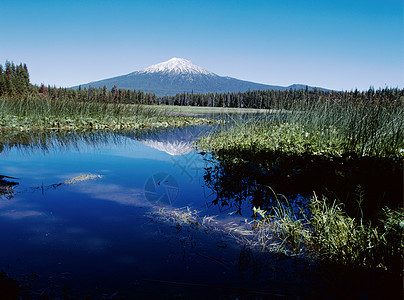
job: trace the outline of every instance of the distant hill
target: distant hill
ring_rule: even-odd
[[[189,60],[178,58],[173,58],[168,61],[153,65],[142,70],[133,72],[129,74],[106,79],[81,85],[82,88],[87,87],[103,87],[104,85],[110,90],[115,84],[117,88],[128,89],[134,89],[154,93],[158,96],[169,96],[184,92],[205,93],[210,93],[245,92],[249,90],[266,90],[270,89],[283,90],[292,88],[295,89],[305,88],[305,85],[293,85],[286,87],[261,84],[237,79],[230,77],[225,77],[217,75],[209,71],[194,64]],[[308,88],[313,89],[313,87]]]

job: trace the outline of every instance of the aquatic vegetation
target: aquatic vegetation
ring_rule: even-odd
[[[201,138],[196,146],[200,149],[214,154],[219,162],[206,169],[205,179],[217,196],[216,203],[224,205],[237,205],[243,201],[249,201],[255,208],[253,212],[256,219],[255,229],[260,247],[271,251],[275,249],[291,254],[309,254],[326,261],[356,266],[397,271],[403,260],[402,200],[402,159],[404,152],[404,98],[382,98],[366,100],[360,99],[331,100],[313,99],[309,101],[292,100],[281,105],[284,110],[274,111],[260,118],[233,121],[215,132]],[[286,197],[276,198],[263,186],[275,185],[291,195],[316,191],[326,194],[321,200],[315,197],[308,204],[309,214],[303,208],[290,205]],[[340,194],[344,205],[339,202],[330,203],[325,198]],[[379,221],[375,217],[382,206],[383,212]],[[390,203],[394,209],[385,208]]]
[[[365,101],[350,99],[336,101],[317,99],[306,101],[292,100],[284,104],[286,110],[276,110],[260,118],[253,118],[249,120],[235,120],[231,126],[227,126],[216,132],[202,138],[197,146],[206,151],[210,151],[215,153],[248,151],[255,152],[266,152],[271,151],[296,154],[303,153],[317,155],[328,155],[340,157],[346,155],[388,157],[404,155],[404,97],[394,99],[381,99]]]
[[[214,115],[232,114],[236,113],[239,114],[259,114],[268,113],[271,111],[268,109],[242,108],[224,107],[218,107],[196,106],[186,106],[164,105],[149,105],[154,109],[159,110],[163,110],[167,112],[172,114],[183,115],[197,115],[216,114]]]
[[[201,221],[196,210],[192,210],[188,207],[180,209],[158,208],[148,213],[147,212],[147,216],[154,221],[166,223],[173,224],[178,228],[185,226],[200,230],[208,231],[212,231],[214,227],[209,225],[215,217],[205,217]]]
[[[336,201],[331,203],[325,198],[319,199],[315,194],[310,203],[310,216],[298,216],[290,207],[279,205],[271,215],[258,208],[254,208],[255,226],[258,230],[262,248],[269,250],[273,249],[273,238],[267,237],[269,231],[273,233],[282,241],[279,245],[280,249],[288,253],[310,255],[315,258],[332,263],[339,263],[344,265],[386,270],[402,274],[402,264],[404,257],[404,213],[402,209],[396,211],[385,207],[382,212],[380,225],[375,225],[362,219],[357,220],[348,216],[343,209],[342,204]]]
[[[241,222],[237,223],[233,221],[224,221],[216,216],[202,216],[197,210],[193,210],[188,207],[184,208],[156,207],[146,214],[152,221],[174,225],[178,230],[182,230],[184,228],[212,233],[222,234],[233,239],[242,245],[254,243],[251,238],[254,234],[252,230],[253,226],[253,222],[245,219]]]
[[[270,252],[275,253],[279,253],[292,255],[292,252],[284,246],[282,241],[279,237],[274,226],[264,226],[265,222],[256,217],[257,212],[261,213],[261,218],[267,218],[266,211],[254,208],[254,219],[245,219],[224,220],[217,216],[205,216],[196,210],[192,210],[188,207],[185,208],[155,207],[145,215],[154,222],[168,224],[175,227],[179,231],[184,229],[200,231],[221,236],[222,238],[229,239],[243,247],[242,251],[249,251],[253,250],[258,253]]]
[[[163,110],[157,110],[153,108],[142,105],[74,101],[66,99],[53,99],[45,97],[27,95],[15,98],[11,97],[4,97],[0,98],[0,130],[17,130],[21,131],[50,129],[53,130],[84,130],[93,129],[97,130],[101,129],[116,130],[129,128],[133,129],[151,127],[159,127],[180,126],[194,124],[199,124],[212,123],[215,121],[199,118],[180,116],[173,116],[167,113]]]
[[[404,256],[404,212],[385,208],[381,217],[382,225],[375,225],[362,219],[356,220],[346,215],[341,204],[335,201],[331,204],[324,198],[320,200],[315,194],[310,203],[311,215],[296,213],[292,208],[279,201],[272,213],[255,207],[253,209],[253,220],[247,220],[238,224],[230,221],[223,222],[216,216],[200,216],[199,212],[186,208],[176,209],[160,208],[150,211],[147,215],[152,221],[170,224],[180,231],[184,228],[223,235],[250,249],[255,249],[260,252],[281,253],[291,256],[309,257],[313,259],[331,263],[337,263],[353,267],[362,267],[386,270],[398,274],[402,271],[401,267]]]

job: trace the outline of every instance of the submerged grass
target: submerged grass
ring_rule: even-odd
[[[178,126],[213,122],[205,119],[180,116],[170,116],[167,112],[150,107],[138,105],[118,104],[91,102],[82,102],[63,99],[53,99],[37,96],[28,95],[20,98],[4,97],[0,98],[0,130],[23,130],[65,129],[72,130],[95,129],[117,129],[134,128]]]
[[[221,220],[216,216],[200,216],[198,211],[187,208],[174,209],[166,208],[157,208],[147,214],[150,219],[157,222],[172,224],[179,230],[185,228],[228,236],[240,244],[263,252],[282,253],[291,256],[309,257],[313,259],[329,263],[335,263],[351,267],[355,267],[386,270],[395,274],[402,274],[403,270],[402,265],[404,257],[404,214],[402,210],[383,209],[380,225],[375,226],[361,219],[357,220],[346,215],[341,204],[335,201],[330,204],[326,198],[319,199],[315,194],[310,203],[310,216],[295,212],[290,206],[285,205],[284,201],[275,207],[271,214],[259,208],[254,207],[253,214],[254,220],[237,223],[230,221]]]
[[[241,225],[231,221],[224,221],[219,219],[218,216],[201,216],[197,210],[193,210],[188,207],[184,208],[176,208],[164,207],[166,208],[157,207],[150,211],[147,215],[151,220],[158,222],[172,224],[178,229],[180,230],[184,227],[206,232],[223,233],[232,237],[244,244],[248,240],[246,239],[254,234],[251,230],[252,228],[252,222],[248,222],[245,218]]]

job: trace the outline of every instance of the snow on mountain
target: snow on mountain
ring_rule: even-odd
[[[147,146],[167,153],[173,156],[180,155],[184,155],[189,153],[194,150],[193,146],[191,142],[181,141],[158,141],[151,139],[146,139],[144,140],[140,140],[138,141]]]
[[[167,61],[153,65],[139,71],[136,71],[128,74],[82,84],[80,88],[87,88],[92,87],[97,88],[101,88],[105,86],[110,90],[115,86],[120,89],[128,89],[154,93],[158,96],[169,96],[184,93],[230,93],[245,92],[249,90],[285,90],[291,88],[300,88],[300,85],[295,85],[288,87],[269,85],[240,80],[235,78],[219,76],[203,68],[196,65],[188,60],[175,57]],[[77,86],[72,88],[79,88]]]
[[[188,60],[174,57],[174,58],[164,62],[153,65],[139,71],[138,73],[161,73],[168,74],[168,73],[177,75],[182,74],[194,74],[215,75],[215,74],[201,67],[200,67]]]

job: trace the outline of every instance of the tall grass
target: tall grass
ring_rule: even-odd
[[[261,118],[255,118],[249,121],[241,120],[234,121],[232,126],[226,127],[212,135],[203,138],[199,144],[200,148],[214,152],[230,150],[277,151],[292,153],[329,154],[340,156],[346,154],[354,154],[360,156],[404,156],[404,97],[397,99],[383,99],[365,101],[361,100],[342,100],[336,101],[317,99],[309,101],[294,101],[281,105],[284,109],[275,110]]]
[[[273,111],[263,117],[247,120],[233,120],[230,126],[224,126],[219,130],[202,138],[197,145],[201,150],[212,152],[227,164],[243,161],[252,162],[259,168],[268,168],[268,164],[275,166],[269,172],[280,164],[266,161],[267,155],[259,155],[271,153],[270,158],[281,153],[291,157],[300,155],[309,165],[315,162],[313,155],[326,159],[333,160],[337,157],[342,157],[341,163],[347,162],[344,158],[354,158],[366,157],[391,159],[393,167],[402,168],[401,158],[404,157],[404,98],[387,98],[379,97],[375,99],[343,99],[335,100],[327,99],[293,100],[287,103],[282,103]],[[402,273],[402,265],[404,253],[404,215],[402,210],[383,209],[378,223],[372,223],[362,217],[357,219],[347,215],[342,204],[313,197],[309,207],[310,214],[305,216],[303,210],[298,214],[282,200],[273,209],[273,214],[256,208],[254,212],[257,219],[256,228],[260,234],[258,240],[262,247],[272,249],[276,244],[272,238],[273,231],[281,242],[282,249],[294,253],[309,253],[322,259],[347,265],[386,269]],[[343,202],[355,201],[352,197]]]
[[[281,242],[277,248],[290,253],[308,253],[315,256],[321,260],[350,266],[389,270],[401,274],[404,255],[404,215],[403,210],[392,210],[388,208],[384,208],[380,217],[381,224],[376,226],[361,219],[356,220],[346,215],[341,204],[336,201],[331,203],[325,198],[319,199],[315,194],[310,203],[310,215],[298,215],[291,208],[279,203],[271,215],[258,208],[254,208],[254,215],[256,219],[256,227],[260,233],[261,247],[272,249],[273,241],[269,234],[275,233]]]
[[[333,101],[323,101],[319,99],[305,103],[302,102],[292,103],[289,109],[290,112],[286,114],[285,121],[289,123],[301,125],[309,135],[313,133],[320,144],[329,144],[335,141],[341,145],[343,151],[356,153],[361,156],[382,156],[394,154],[398,151],[404,150],[403,140],[404,134],[404,98],[402,98],[388,99],[383,98],[367,100],[360,99],[356,99]]]
[[[65,99],[52,99],[45,97],[28,95],[20,98],[4,97],[0,99],[0,129],[17,129],[21,130],[36,129],[106,129],[139,128],[153,126],[185,125],[203,121],[188,117],[178,117],[170,116],[163,110],[158,110],[146,106],[134,105],[91,102],[82,102]]]

